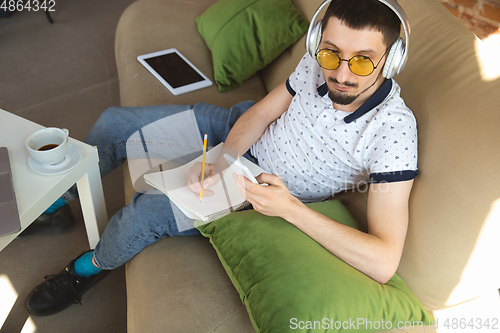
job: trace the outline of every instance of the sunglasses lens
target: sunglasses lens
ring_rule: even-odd
[[[352,72],[357,75],[361,76],[365,76],[369,75],[373,72],[374,68],[373,62],[370,59],[363,56],[356,56],[352,58],[351,58],[349,62],[349,66]]]
[[[340,60],[338,56],[335,52],[332,51],[327,49],[323,49],[318,52],[317,56],[317,60],[320,66],[328,70],[333,70],[338,68],[340,64]]]
[[[375,68],[373,62],[369,58],[362,56],[354,56],[348,62],[350,70],[355,74],[359,76],[368,76],[373,72]],[[321,49],[317,54],[317,61],[322,68],[329,70],[335,70],[340,66],[341,60],[337,53],[329,49]]]

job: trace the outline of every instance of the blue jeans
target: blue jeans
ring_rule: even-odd
[[[101,177],[103,178],[122,163],[127,157],[127,142],[135,134],[137,138],[141,138],[146,151],[153,146],[159,147],[163,150],[167,150],[172,147],[186,146],[189,153],[190,143],[186,144],[182,141],[195,137],[201,138],[206,132],[208,136],[208,146],[212,147],[224,141],[235,122],[248,108],[252,106],[254,102],[244,102],[227,109],[202,103],[191,106],[172,105],[168,106],[124,107],[113,107],[105,110],[84,141],[98,148]],[[199,230],[191,229],[180,232],[176,223],[174,211],[167,196],[159,192],[156,194],[136,192],[130,203],[114,215],[110,220],[100,240],[95,249],[94,258],[99,267],[107,270],[116,268],[127,262],[146,247],[167,236],[182,235],[200,235]],[[165,133],[165,139],[160,139],[156,137],[152,140],[147,140],[147,133],[143,134],[141,130],[149,125],[174,115],[178,115],[192,108],[200,134],[195,136],[185,128],[190,123],[164,121],[160,132]],[[74,186],[63,198],[68,201],[78,197]],[[254,158],[247,152],[246,157],[256,162]],[[188,158],[193,158],[187,153]]]

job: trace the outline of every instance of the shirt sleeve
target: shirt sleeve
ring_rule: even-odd
[[[416,121],[410,110],[405,112],[389,112],[387,116],[381,124],[378,131],[373,134],[374,138],[372,146],[370,147],[367,160],[370,174],[370,183],[396,182],[414,179],[419,173],[417,165],[418,155],[418,142]]]
[[[295,97],[296,93],[296,91],[292,88],[290,83],[290,79],[287,79],[286,83],[286,87],[288,91],[291,95],[293,97]]]
[[[291,74],[286,82],[286,87],[289,93],[290,93],[294,98],[298,89],[297,84],[298,79],[299,81],[299,77],[303,77],[304,76],[299,73],[305,73],[309,62],[311,61],[307,58],[310,57],[308,53],[306,53],[298,64],[293,73]]]

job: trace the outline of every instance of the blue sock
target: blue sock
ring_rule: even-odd
[[[90,252],[88,252],[83,255],[78,259],[76,261],[74,265],[74,270],[77,275],[84,277],[89,277],[95,274],[99,274],[102,270],[94,265],[92,262],[93,251]]]
[[[65,200],[61,198],[59,198],[43,213],[46,214],[51,214],[55,212],[58,209],[66,204]]]

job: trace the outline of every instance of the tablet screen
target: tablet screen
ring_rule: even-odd
[[[199,74],[176,53],[171,53],[144,59],[162,78],[174,88],[176,88],[198,82],[205,79]]]

